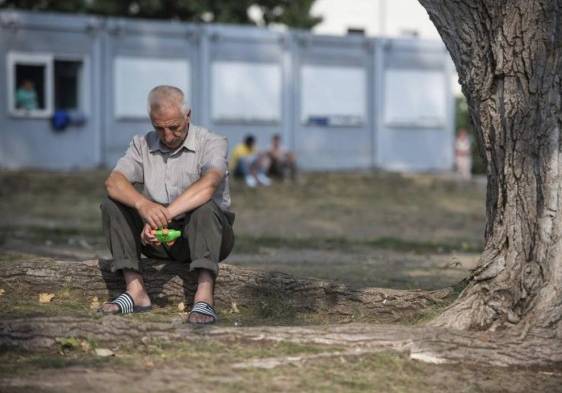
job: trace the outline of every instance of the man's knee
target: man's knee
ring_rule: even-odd
[[[101,201],[100,206],[100,210],[103,212],[107,212],[114,208],[116,203],[107,196],[105,196]]]
[[[103,217],[123,216],[123,205],[107,196],[102,199],[100,205],[100,209]]]

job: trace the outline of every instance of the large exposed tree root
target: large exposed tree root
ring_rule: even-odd
[[[297,312],[326,314],[334,319],[348,319],[352,316],[382,322],[392,322],[415,319],[421,315],[427,308],[446,304],[452,293],[452,288],[434,291],[381,289],[377,288],[356,289],[343,284],[313,279],[299,279],[287,274],[256,271],[223,264],[221,268],[216,287],[216,302],[219,308],[230,307],[234,302],[238,306],[251,308],[259,303],[277,301]],[[35,292],[52,292],[64,288],[83,292],[84,296],[96,296],[103,300],[124,290],[124,283],[121,276],[110,271],[107,262],[95,260],[83,261],[63,261],[45,258],[0,264],[0,280],[8,285],[16,285]],[[184,301],[191,301],[195,288],[194,276],[188,273],[187,266],[180,263],[147,259],[143,261],[143,274],[148,291],[154,302],[161,304]]]
[[[0,346],[11,346],[33,350],[55,346],[60,338],[77,337],[89,339],[103,346],[142,345],[154,340],[189,340],[212,339],[223,340],[280,341],[321,344],[334,347],[334,351],[312,356],[354,356],[385,350],[394,350],[408,353],[411,358],[433,363],[462,362],[484,363],[505,366],[537,366],[560,367],[562,363],[562,346],[552,330],[531,330],[524,336],[516,336],[507,332],[479,332],[461,331],[436,327],[357,323],[299,327],[226,327],[218,326],[202,329],[193,329],[179,318],[171,316],[169,322],[149,322],[126,316],[85,317],[67,316],[23,318],[9,315],[0,321]],[[429,307],[443,304],[452,293],[451,289],[436,291],[403,291],[371,288],[355,289],[328,281],[295,278],[287,274],[258,272],[224,264],[217,285],[217,302],[219,307],[230,307],[233,301],[240,306],[252,307],[266,296],[274,296],[291,303],[299,312],[321,313],[338,316],[347,316],[352,312],[371,317],[365,319],[389,322],[415,317]],[[52,292],[63,289],[82,291],[85,296],[107,296],[124,288],[121,278],[110,272],[104,262],[92,261],[62,261],[45,258],[0,263],[0,279],[2,288],[19,291]],[[144,274],[149,291],[154,299],[163,304],[189,298],[195,288],[193,279],[184,265],[148,260],[144,264]],[[241,363],[236,367],[256,367],[258,363],[269,367],[308,360],[308,355],[294,358],[274,358],[255,363]],[[338,351],[342,346],[346,348],[345,352]]]
[[[355,323],[300,327],[213,327],[195,329],[183,323],[144,322],[125,317],[107,316],[100,320],[72,317],[44,317],[4,320],[0,322],[0,345],[21,347],[30,350],[54,347],[60,338],[75,337],[93,340],[99,345],[109,346],[138,345],[147,345],[154,340],[161,341],[214,339],[228,341],[238,340],[263,341],[280,341],[307,344],[320,344],[337,348],[346,347],[345,351],[335,350],[310,357],[343,356],[355,356],[387,350],[407,353],[413,359],[439,364],[444,363],[475,363],[502,366],[538,366],[562,369],[562,347],[554,345],[539,345],[542,339],[534,336],[531,340],[489,332],[471,332],[437,328]],[[242,362],[236,367],[271,367],[310,360],[307,356],[263,359],[247,363]]]

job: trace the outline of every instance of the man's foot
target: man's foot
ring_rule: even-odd
[[[195,302],[193,307],[188,317],[188,323],[192,324],[201,325],[214,324],[218,319],[218,315],[217,317],[216,311],[213,306],[205,302]]]
[[[142,277],[140,273],[132,270],[124,270],[123,273],[127,288],[126,292],[132,299],[133,305],[142,308],[146,308],[151,306],[151,301],[145,289]],[[101,310],[104,313],[119,313],[119,307],[116,303],[107,302],[102,305]]]
[[[122,313],[139,312],[148,311],[151,306],[151,302],[145,290],[143,294],[136,294],[136,297],[128,291],[111,302],[107,302],[102,305],[101,311],[106,314],[113,314]]]
[[[199,269],[198,284],[197,290],[194,299],[194,307],[198,303],[204,303],[208,305],[212,308],[214,304],[213,294],[214,290],[214,277],[210,271],[203,269]],[[216,316],[208,315],[198,312],[196,308],[189,314],[188,322],[194,324],[208,324],[212,323],[216,320]]]

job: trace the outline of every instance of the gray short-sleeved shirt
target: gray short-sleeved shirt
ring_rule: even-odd
[[[213,133],[204,128],[190,124],[188,134],[182,145],[173,151],[161,144],[158,135],[155,131],[149,132],[143,136],[139,135],[134,136],[126,153],[117,163],[114,170],[120,172],[132,183],[144,184],[144,194],[153,201],[166,205],[172,202],[211,168],[225,174],[212,199],[224,210],[228,210],[230,206],[230,194],[228,178],[227,159],[228,145],[227,138]]]

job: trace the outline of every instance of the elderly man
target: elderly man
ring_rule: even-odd
[[[122,271],[127,287],[126,292],[101,307],[104,313],[125,313],[148,311],[152,304],[144,285],[139,263],[141,252],[148,257],[171,259],[188,263],[191,270],[198,274],[198,285],[188,323],[205,324],[216,322],[217,318],[213,302],[214,282],[218,272],[218,263],[228,256],[234,244],[233,224],[234,214],[229,211],[230,201],[227,167],[227,139],[191,123],[191,110],[184,104],[184,94],[180,89],[170,86],[157,86],[149,92],[148,101],[149,114],[154,130],[143,136],[135,136],[125,154],[118,162],[106,181],[108,197],[101,204],[103,228],[107,243],[113,257],[112,271]],[[159,243],[154,231],[163,228],[181,229],[182,236],[173,243]],[[143,184],[143,193],[137,191],[135,184]]]

